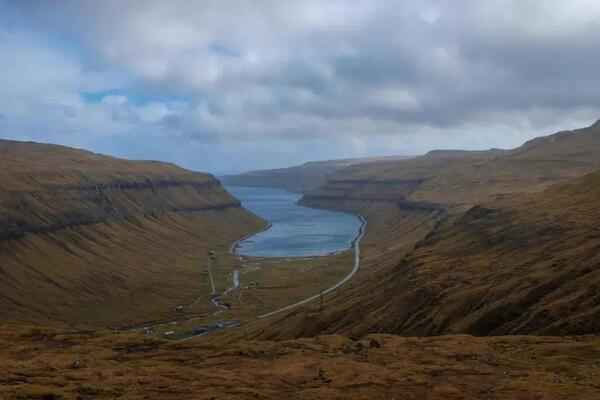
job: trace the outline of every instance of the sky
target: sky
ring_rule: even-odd
[[[56,1],[0,0],[0,138],[58,143],[127,158],[172,161],[187,168],[220,174],[292,165],[312,160],[385,155],[414,155],[441,148],[465,149],[512,148],[535,136],[586,126],[600,118],[600,0],[460,0],[386,1],[240,0],[164,1],[90,0]]]

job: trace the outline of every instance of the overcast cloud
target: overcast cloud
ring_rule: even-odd
[[[55,142],[133,158],[153,158],[177,162],[185,166],[219,173],[287,165],[314,159],[397,154],[415,154],[437,148],[466,148],[513,147],[534,136],[589,124],[600,117],[600,57],[596,46],[600,41],[600,2],[593,0],[565,0],[288,1],[36,1],[0,0],[0,137]]]

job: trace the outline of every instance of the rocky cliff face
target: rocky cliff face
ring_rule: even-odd
[[[209,246],[225,247],[232,241],[260,227],[263,222],[242,209],[238,200],[225,191],[218,180],[209,175],[185,170],[170,164],[145,161],[128,161],[59,146],[8,141],[0,141],[0,262],[1,314],[5,319],[48,320],[71,322],[107,323],[119,320],[119,313],[126,322],[135,316],[153,318],[151,310],[166,309],[199,286],[202,279],[200,266],[193,268],[192,257],[198,264]],[[124,306],[114,309],[115,303],[124,302]]]
[[[42,186],[32,191],[8,191],[3,193],[0,205],[2,212],[0,223],[0,240],[20,238],[27,234],[44,233],[85,225],[113,221],[122,221],[133,217],[172,212],[215,210],[240,207],[240,203],[225,192],[217,180],[210,178],[203,182],[188,181],[175,179],[165,180],[148,178],[144,180],[112,181],[103,183],[48,186]]]
[[[29,233],[45,233],[76,226],[103,222],[124,220],[132,217],[171,212],[194,211],[240,207],[240,203],[226,192],[215,178],[209,175],[187,171],[170,165],[153,162],[127,161],[63,147],[33,143],[28,144],[1,140],[0,148],[3,170],[0,174],[0,240],[18,238]]]

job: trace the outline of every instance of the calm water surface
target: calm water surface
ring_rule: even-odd
[[[258,188],[238,186],[227,186],[227,190],[240,200],[246,208],[270,222],[272,226],[267,230],[252,236],[241,242],[237,248],[237,253],[242,255],[266,257],[294,257],[324,255],[349,248],[360,230],[361,222],[355,215],[338,212],[303,207],[296,204],[301,195],[274,188]]]

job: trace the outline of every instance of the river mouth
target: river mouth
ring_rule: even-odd
[[[227,190],[242,202],[243,206],[269,222],[270,226],[265,230],[242,240],[236,243],[232,251],[239,255],[253,257],[309,257],[329,255],[350,249],[355,239],[360,233],[362,222],[357,216],[348,213],[310,208],[302,206],[297,203],[301,195],[280,189],[272,188],[237,186],[226,186]]]

